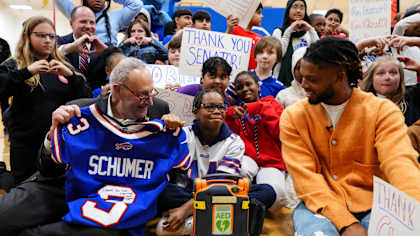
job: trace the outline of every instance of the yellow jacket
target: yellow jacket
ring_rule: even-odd
[[[321,214],[328,218],[340,232],[342,228],[358,221],[351,213],[363,212],[371,209],[373,197],[373,175],[382,178],[420,202],[420,166],[417,162],[418,154],[412,147],[408,137],[403,115],[396,105],[387,99],[377,98],[372,94],[363,92],[358,89],[353,89],[352,95],[341,116],[335,128],[328,130],[330,123],[324,108],[320,104],[312,105],[305,99],[288,108],[283,112],[280,122],[280,139],[282,143],[283,158],[294,181],[294,185],[298,196],[312,212]]]

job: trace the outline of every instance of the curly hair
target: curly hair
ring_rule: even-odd
[[[304,60],[322,67],[333,67],[338,66],[344,69],[346,73],[348,82],[351,87],[357,87],[358,80],[362,79],[363,76],[362,71],[361,61],[358,54],[358,50],[356,46],[349,40],[336,37],[326,37],[311,44],[308,48],[303,58]]]

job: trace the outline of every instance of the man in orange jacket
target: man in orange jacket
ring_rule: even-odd
[[[294,211],[293,220],[297,235],[313,235],[315,231],[322,235],[367,235],[373,196],[373,175],[382,178],[417,200],[420,200],[420,166],[417,162],[418,153],[412,148],[402,114],[392,102],[386,99],[377,98],[372,94],[363,92],[356,88],[358,79],[362,77],[360,60],[355,45],[347,40],[334,37],[328,37],[311,44],[301,62],[302,86],[306,91],[307,99],[300,101],[283,112],[280,123],[280,139],[282,143],[283,158],[292,177],[298,197],[303,200]]]

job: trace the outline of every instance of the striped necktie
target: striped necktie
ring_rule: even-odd
[[[83,50],[80,54],[79,59],[79,67],[80,71],[84,74],[86,74],[87,71],[89,56],[84,52],[88,51],[87,46],[85,45],[83,46]]]

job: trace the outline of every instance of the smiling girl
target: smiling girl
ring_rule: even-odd
[[[16,48],[16,56],[9,59],[0,66],[0,98],[13,96],[13,103],[4,118],[10,134],[10,157],[12,173],[17,183],[25,179],[36,171],[35,162],[38,150],[51,124],[51,114],[58,107],[73,99],[92,96],[81,74],[75,72],[73,67],[68,63],[58,51],[56,41],[56,34],[53,23],[47,17],[35,16],[25,21],[22,33]]]
[[[307,14],[307,5],[305,0],[289,0],[287,3],[286,11],[283,22],[283,27],[275,29],[272,35],[281,40],[283,48],[282,50],[283,54],[283,60],[275,68],[274,73],[274,77],[277,77],[286,87],[290,86],[293,80],[293,76],[291,72],[292,56],[294,51],[298,48],[303,46],[307,46],[319,39],[316,31],[310,24],[309,18]]]
[[[153,38],[150,30],[145,22],[141,20],[134,20],[127,29],[126,34],[127,37],[120,46],[120,48],[126,56],[132,56],[137,58],[143,61],[147,64],[163,64],[168,58],[168,49],[163,46],[160,42]]]
[[[366,73],[363,80],[360,84],[360,90],[371,92],[377,96],[389,99],[399,106],[404,115],[406,125],[408,126],[412,124],[420,118],[420,104],[419,100],[420,88],[418,85],[412,86],[407,90],[405,86],[404,79],[403,67],[398,60],[390,56],[384,56],[377,58],[375,62],[371,64]]]

